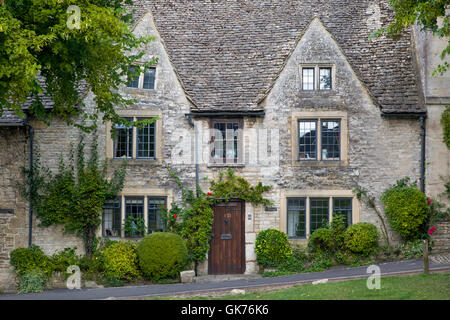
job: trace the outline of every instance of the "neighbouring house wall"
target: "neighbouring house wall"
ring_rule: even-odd
[[[28,143],[28,135],[26,127],[2,127],[0,130],[0,209],[13,209],[14,213],[0,213],[0,290],[14,289],[15,285],[15,275],[11,272],[12,268],[9,263],[9,255],[12,250],[18,247],[25,247],[28,243],[28,209],[27,202],[21,195],[21,190],[18,185],[23,181],[22,171],[21,167],[28,167],[28,158],[29,154]]]
[[[432,76],[432,72],[436,69],[439,64],[446,62],[450,62],[450,57],[447,56],[445,60],[440,59],[441,53],[448,43],[447,39],[439,38],[428,32],[423,32],[416,26],[414,30],[418,63],[420,70],[421,81],[427,110],[426,133],[426,174],[425,185],[426,193],[444,203],[449,205],[448,198],[442,194],[445,190],[444,184],[450,179],[450,149],[446,147],[443,141],[443,129],[440,121],[442,112],[450,105],[450,70],[441,75]]]

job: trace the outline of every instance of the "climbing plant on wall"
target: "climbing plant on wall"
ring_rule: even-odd
[[[440,122],[441,122],[443,129],[443,140],[447,147],[450,148],[450,106],[446,106],[446,108],[442,114]]]
[[[263,193],[270,190],[272,186],[265,186],[261,183],[253,186],[243,178],[238,176],[230,169],[225,172],[220,173],[218,181],[210,181],[210,188],[211,192],[206,193],[201,190],[200,186],[197,186],[197,192],[187,189],[174,171],[168,168],[170,174],[178,184],[182,191],[182,204],[177,208],[182,220],[179,227],[179,234],[185,239],[190,259],[193,263],[196,271],[199,263],[205,260],[210,247],[213,218],[214,215],[212,207],[215,204],[221,202],[227,202],[233,199],[241,199],[250,202],[254,205],[270,205],[272,201],[263,197]]]
[[[57,174],[52,174],[49,169],[39,163],[35,163],[33,167],[33,176],[28,169],[22,168],[25,178],[25,184],[22,193],[29,198],[31,188],[32,207],[40,222],[40,227],[48,227],[54,225],[63,225],[65,233],[75,234],[83,239],[86,255],[90,256],[94,251],[96,243],[96,231],[101,223],[101,214],[105,200],[115,198],[123,187],[126,163],[114,171],[111,179],[107,179],[107,167],[106,162],[102,167],[99,163],[97,148],[97,141],[95,135],[88,163],[85,162],[85,143],[82,135],[76,151],[71,150],[69,160],[65,162],[61,157]]]

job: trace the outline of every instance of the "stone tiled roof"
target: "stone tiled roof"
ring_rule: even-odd
[[[154,17],[156,25],[187,94],[197,106],[192,110],[201,111],[261,110],[258,104],[268,92],[299,37],[313,18],[317,16],[338,43],[358,76],[368,89],[384,113],[415,113],[424,111],[413,54],[410,31],[405,32],[399,40],[383,38],[369,40],[369,36],[375,29],[370,26],[371,13],[368,9],[371,4],[379,3],[381,8],[381,22],[386,25],[392,14],[386,1],[344,0],[157,0],[135,0],[134,9],[136,22],[150,9]]]
[[[1,117],[0,118],[0,126],[11,125],[22,125],[24,122],[26,120],[18,116],[11,110],[3,110],[3,113]]]

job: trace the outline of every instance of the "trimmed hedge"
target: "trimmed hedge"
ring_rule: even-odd
[[[292,254],[292,249],[289,243],[287,234],[275,229],[268,229],[259,232],[256,238],[255,248],[255,252],[257,256],[257,261],[260,266],[267,267],[273,267],[285,262],[289,259]]]
[[[106,277],[108,278],[124,280],[132,280],[138,278],[140,274],[138,267],[138,262],[136,250],[136,244],[129,242],[119,241],[110,245],[104,250],[103,254],[104,272]]]
[[[52,272],[52,262],[43,252],[38,245],[32,245],[28,248],[18,248],[11,251],[10,256],[10,263],[15,269],[15,271],[19,276],[23,276],[28,273],[34,270],[41,270],[46,276],[50,276]]]
[[[348,227],[345,233],[344,237],[344,241],[345,245],[351,252],[359,254],[368,255],[375,249],[378,244],[379,235],[375,226],[376,225],[364,222],[354,224]]]
[[[424,194],[414,186],[399,182],[396,185],[384,192],[381,198],[385,204],[385,211],[389,223],[393,230],[399,233],[404,240],[409,241],[421,238],[421,237],[428,219],[427,204],[427,196]]]
[[[313,252],[323,252],[332,251],[334,247],[334,243],[333,232],[331,229],[325,228],[317,228],[311,235],[308,244],[309,250]]]
[[[137,247],[137,251],[140,267],[144,276],[148,279],[154,281],[162,279],[172,279],[178,277],[180,272],[188,265],[188,252],[184,240],[177,234],[165,232],[157,232],[148,235],[140,241]]]

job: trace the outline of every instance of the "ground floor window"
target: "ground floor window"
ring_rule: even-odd
[[[120,237],[121,233],[121,204],[120,197],[112,200],[107,200],[104,205],[103,212],[103,236],[112,237]]]
[[[125,232],[124,226],[127,220],[132,220],[137,225],[141,224],[145,225],[145,230],[149,233],[166,230],[166,224],[162,216],[163,209],[167,206],[167,197],[141,196],[121,196],[115,199],[106,201],[103,208],[102,223],[102,235],[105,237],[140,237],[144,236],[135,232]]]
[[[148,197],[148,233],[159,232],[165,231],[166,227],[166,220],[162,219],[161,212],[162,214],[162,209],[166,207],[166,198],[158,198]]]
[[[333,216],[339,215],[343,217],[344,221],[347,226],[352,223],[353,207],[353,198],[324,197],[322,198],[310,197],[291,197],[287,199],[287,233],[290,238],[305,238],[319,228],[325,227],[329,223]]]

